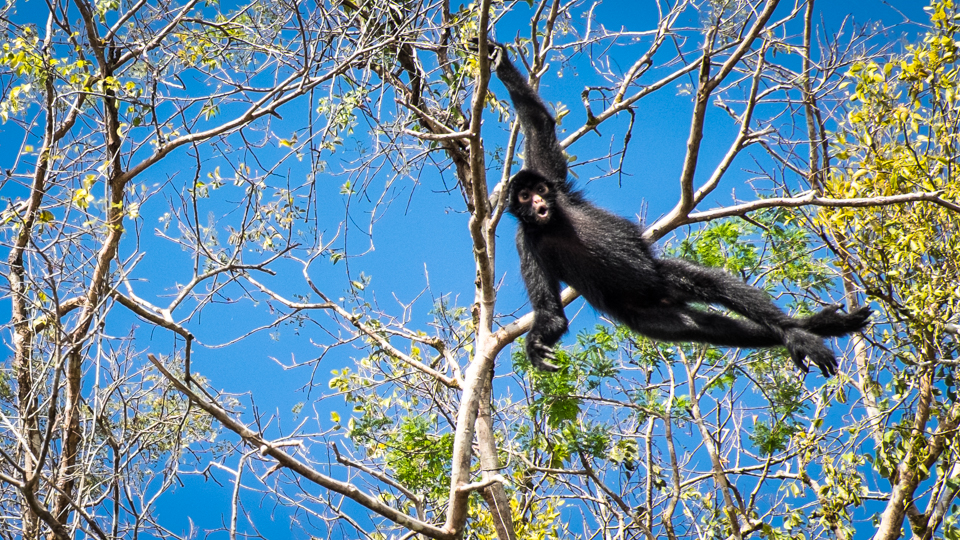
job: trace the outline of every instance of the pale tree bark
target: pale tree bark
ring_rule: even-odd
[[[18,214],[20,229],[9,255],[7,278],[10,284],[14,353],[12,364],[16,375],[18,394],[18,410],[20,418],[18,456],[22,474],[18,484],[27,502],[22,517],[24,539],[33,540],[38,537],[37,493],[45,451],[43,444],[40,424],[39,389],[35,375],[35,358],[33,348],[34,335],[37,330],[30,315],[25,262],[25,254],[29,249],[46,190],[51,158],[57,143],[71,127],[77,118],[76,109],[58,126],[52,110],[57,98],[51,64],[51,44],[53,29],[53,15],[47,18],[42,52],[44,67],[50,70],[43,89],[43,98],[47,113],[44,117],[43,143],[38,152],[39,158],[26,204]],[[83,94],[79,94],[74,107],[79,108],[83,102]]]

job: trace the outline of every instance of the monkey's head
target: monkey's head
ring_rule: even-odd
[[[546,226],[554,216],[558,192],[558,188],[555,183],[535,172],[527,170],[521,170],[510,180],[508,211],[524,223],[537,226]]]

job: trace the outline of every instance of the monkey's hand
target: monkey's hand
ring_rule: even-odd
[[[529,360],[534,368],[541,371],[554,372],[559,371],[560,367],[549,361],[556,361],[556,357],[552,347],[543,343],[538,337],[528,337],[526,345],[526,352]]]
[[[503,45],[488,38],[488,58],[490,62],[491,71],[496,71],[506,54],[505,48]],[[468,41],[470,51],[475,54],[479,54],[479,42],[478,38],[470,38]]]
[[[784,340],[784,344],[790,354],[792,360],[796,367],[805,373],[810,371],[804,359],[810,361],[818,367],[825,378],[829,378],[837,373],[838,363],[832,350],[825,345],[820,337],[800,328],[789,329]]]

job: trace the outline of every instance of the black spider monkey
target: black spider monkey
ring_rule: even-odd
[[[706,267],[681,259],[655,257],[638,224],[594,206],[567,179],[567,161],[556,137],[555,120],[539,97],[510,61],[504,46],[490,41],[491,67],[509,92],[524,135],[524,165],[511,179],[508,188],[508,211],[518,219],[517,246],[521,262],[521,271],[535,315],[526,343],[526,353],[535,369],[555,372],[553,347],[569,327],[560,298],[560,282],[571,285],[595,308],[642,335],[656,340],[677,342],[690,341],[730,347],[755,347],[786,346],[795,365],[804,372],[809,372],[805,358],[817,365],[826,378],[836,374],[838,363],[831,349],[824,344],[823,337],[838,337],[863,328],[872,311],[865,305],[848,314],[839,312],[840,305],[830,305],[812,317],[791,318],[773,304],[766,293],[717,268]],[[719,304],[744,316],[740,319],[694,308],[689,303]]]

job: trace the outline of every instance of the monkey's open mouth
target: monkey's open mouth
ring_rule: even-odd
[[[535,219],[540,223],[544,223],[548,221],[550,217],[550,209],[546,206],[542,206],[535,209]]]

